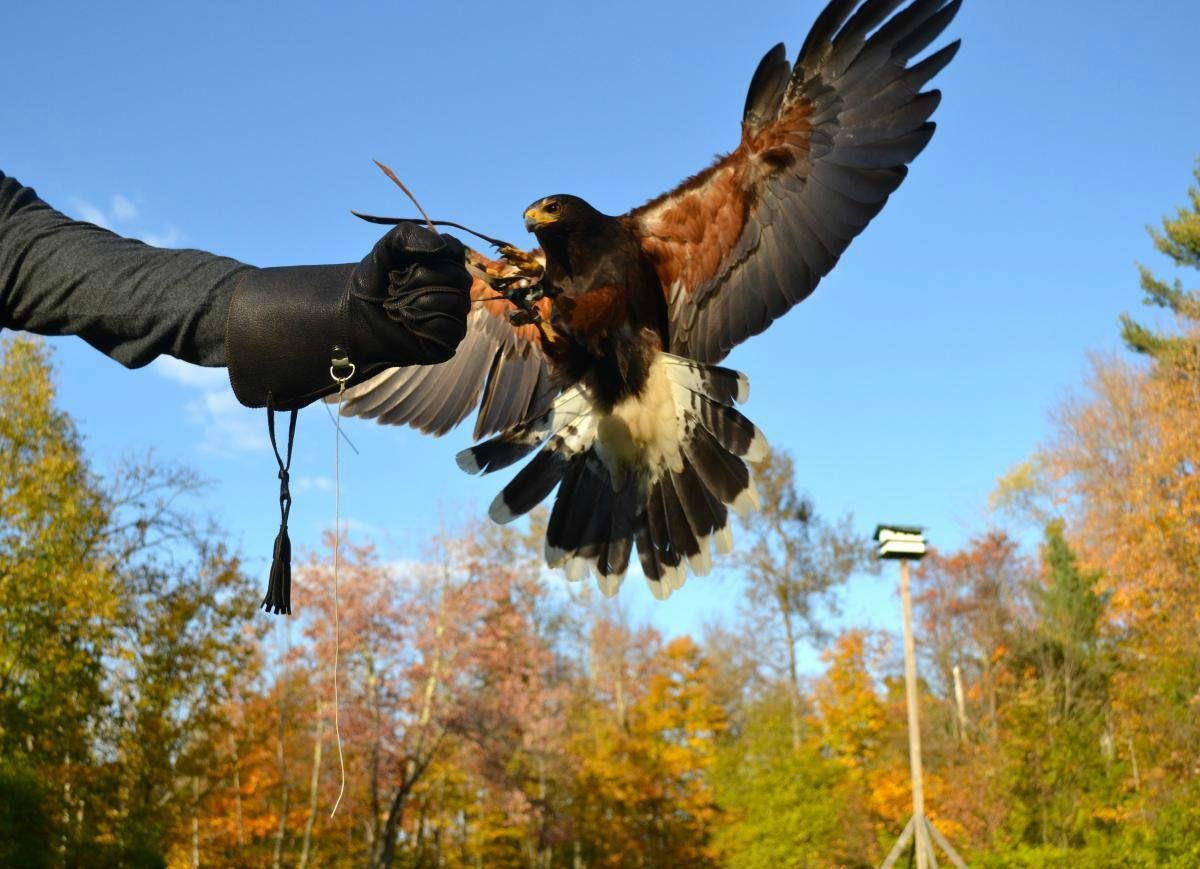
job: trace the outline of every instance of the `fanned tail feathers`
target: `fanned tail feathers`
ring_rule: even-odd
[[[768,446],[761,432],[732,405],[748,398],[748,383],[741,373],[660,352],[651,364],[647,384],[640,395],[623,400],[607,414],[595,407],[581,385],[565,391],[546,413],[458,454],[458,465],[470,473],[495,471],[538,451],[496,497],[488,512],[500,524],[525,514],[559,486],[546,533],[546,559],[549,566],[563,568],[569,580],[581,580],[593,571],[605,596],[615,594],[625,576],[635,544],[644,574],[655,597],[664,598],[683,585],[688,573],[707,575],[712,568],[712,546],[721,554],[731,551],[730,509],[742,516],[759,505],[749,464],[764,460]]]

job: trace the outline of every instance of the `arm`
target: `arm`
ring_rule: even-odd
[[[228,366],[233,390],[242,404],[289,409],[304,405],[336,388],[328,374],[334,346],[355,366],[351,386],[390,366],[440,363],[450,357],[465,333],[469,301],[465,250],[456,240],[408,223],[394,227],[360,263],[272,268],[258,268],[198,250],[161,250],[62,215],[37,197],[35,191],[0,173],[0,325],[46,335],[77,335],[125,366],[138,368],[162,353],[205,366]]]
[[[113,233],[91,224],[72,220],[43,202],[31,189],[0,173],[0,325],[45,335],[76,335],[127,367],[141,367],[162,353],[204,366],[225,366],[225,323],[236,276],[253,268],[238,261],[197,250],[162,250]]]

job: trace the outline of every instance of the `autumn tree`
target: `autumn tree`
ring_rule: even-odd
[[[713,769],[714,794],[726,817],[715,833],[715,845],[725,866],[764,869],[789,865],[831,865],[849,852],[868,853],[875,836],[863,816],[854,810],[859,806],[844,799],[843,785],[845,770],[824,752],[818,740],[806,739],[798,752],[792,744],[791,701],[785,693],[752,701],[745,710],[744,725],[733,738],[721,742]]]
[[[6,468],[0,490],[0,632],[0,750],[11,777],[43,802],[55,850],[61,855],[72,852],[81,833],[73,821],[85,808],[89,782],[99,775],[92,749],[93,732],[102,723],[106,709],[104,685],[104,653],[112,637],[119,598],[115,581],[105,562],[103,543],[110,516],[101,483],[87,465],[73,421],[56,407],[48,351],[35,339],[8,339],[0,347],[0,455]]]
[[[466,529],[463,554],[474,578],[472,595],[482,605],[468,644],[474,662],[468,681],[463,684],[449,723],[468,761],[463,764],[486,799],[493,822],[480,828],[497,843],[507,838],[511,845],[511,860],[533,866],[550,865],[554,848],[562,846],[569,835],[562,807],[568,793],[570,772],[563,756],[567,737],[561,725],[570,699],[566,667],[559,651],[564,630],[571,622],[567,613],[551,600],[541,575],[541,553],[537,537],[488,523]],[[495,863],[500,856],[494,847],[479,854]]]
[[[172,833],[188,842],[189,850],[200,850],[200,818],[208,793],[225,778],[227,770],[225,705],[255,659],[255,637],[245,628],[254,611],[255,592],[235,559],[220,546],[204,546],[188,569],[176,573],[162,565],[143,565],[137,583],[130,583],[118,651],[133,664],[111,670],[114,710],[112,742],[117,751],[119,783],[125,794],[120,823],[123,838],[140,848],[166,852],[166,840]]]
[[[924,559],[914,573],[915,608],[921,639],[919,653],[928,665],[923,672],[938,696],[943,699],[941,720],[946,728],[965,729],[959,737],[995,739],[1003,659],[1011,652],[1015,627],[1028,617],[1027,588],[1030,566],[1021,555],[1015,541],[1002,532],[993,531],[972,540],[962,551],[948,554],[934,552]],[[955,667],[965,694],[964,715],[951,714],[951,703],[955,701]]]
[[[335,612],[331,551],[312,554],[297,578],[297,589],[309,603],[305,652],[297,666],[310,666],[312,694],[295,700],[308,710],[301,764],[307,769],[302,815],[289,828],[287,850],[322,865],[332,859],[326,843],[334,836],[349,836],[362,843],[361,860],[385,867],[400,861],[544,864],[565,835],[557,808],[565,798],[562,719],[566,691],[557,644],[563,617],[546,597],[530,538],[511,529],[477,523],[437,536],[427,561],[401,571],[380,561],[372,545],[341,540],[339,590]],[[331,671],[338,644],[340,720],[349,783],[336,819],[329,820],[316,807],[329,808],[337,798],[340,782],[333,746]]]
[[[1108,648],[1099,631],[1105,600],[1097,591],[1099,573],[1081,568],[1065,537],[1062,523],[1055,522],[1046,527],[1039,576],[1030,592],[1035,617],[1014,634],[1014,648],[1005,663],[1008,673],[1008,695],[1000,714],[1001,739],[996,751],[1000,769],[990,798],[1003,801],[1009,811],[996,841],[1006,847],[1037,846],[1063,860],[1103,832],[1105,815],[1111,811],[1115,776],[1109,688],[1110,662]]]
[[[63,864],[160,860],[177,836],[185,840],[213,765],[221,726],[218,710],[234,679],[243,677],[254,640],[242,630],[252,604],[236,560],[214,541],[215,532],[182,507],[197,483],[192,476],[146,460],[126,463],[105,480],[90,470],[69,416],[55,406],[48,352],[39,341],[22,338],[5,341],[0,359],[0,449],[9,468],[0,491],[0,608],[5,613],[0,644],[0,741],[8,770],[5,778],[26,789],[20,801],[41,806],[40,821],[19,827],[22,838],[41,836],[33,850]],[[9,811],[9,795],[1,793],[0,819]]]
[[[572,814],[577,833],[571,858],[589,865],[711,865],[717,856],[709,840],[719,818],[708,774],[715,759],[716,743],[728,724],[713,694],[713,667],[697,644],[685,636],[664,644],[657,632],[601,617],[592,624],[588,674],[579,687],[591,689],[578,697],[570,721],[570,751],[577,765]]]
[[[1174,316],[1175,333],[1123,317],[1122,333],[1127,345],[1144,356],[1138,363],[1111,357],[1094,357],[1084,391],[1062,403],[1053,416],[1053,436],[1031,459],[1000,480],[998,501],[1038,520],[1065,518],[1064,541],[1077,557],[1080,576],[1095,576],[1094,593],[1103,602],[1097,641],[1109,654],[1109,714],[1101,732],[1119,787],[1098,810],[1117,831],[1108,846],[1126,862],[1194,861],[1200,834],[1200,762],[1195,673],[1200,672],[1200,641],[1196,629],[1200,598],[1195,579],[1200,569],[1200,542],[1194,518],[1200,514],[1200,400],[1200,320],[1196,292],[1180,280],[1159,278],[1142,266],[1142,284],[1147,303]],[[1163,221],[1162,232],[1151,231],[1156,245],[1178,269],[1200,266],[1200,193],[1191,189],[1188,205]],[[1036,838],[1060,843],[1077,841],[1088,825],[1035,822]],[[1063,699],[1075,698],[1076,679],[1068,696],[1065,670],[1050,680]],[[1088,717],[1086,707],[1075,710],[1071,720]],[[1015,727],[1022,734],[1035,720]]]
[[[791,703],[790,726],[793,746],[798,749],[802,741],[803,711],[799,668],[797,662],[798,645],[805,640],[819,640],[823,635],[821,611],[834,609],[831,593],[856,571],[875,569],[868,543],[854,531],[850,517],[832,524],[818,517],[810,500],[799,495],[795,487],[793,461],[785,451],[773,450],[755,472],[761,507],[742,521],[747,534],[738,560],[743,571],[749,609],[747,615],[751,635],[763,638],[778,655]]]

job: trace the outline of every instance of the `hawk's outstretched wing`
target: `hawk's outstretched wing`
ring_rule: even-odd
[[[910,65],[954,19],[960,0],[831,0],[814,24],[793,66],[780,43],[762,59],[749,87],[738,148],[706,170],[623,217],[653,261],[669,304],[670,353],[712,364],[724,358],[732,347],[760,331],[810,294],[853,239],[883,207],[935,130],[929,119],[940,99],[940,92],[920,90],[955,56],[957,41]],[[535,326],[511,327],[506,316],[515,308],[507,301],[482,301],[495,294],[484,282],[476,280],[467,335],[452,359],[440,365],[390,369],[347,391],[344,412],[442,435],[480,406],[474,433],[476,440],[546,412],[556,394]]]
[[[474,435],[477,440],[545,412],[559,391],[551,379],[535,326],[510,326],[508,314],[517,309],[510,303],[497,297],[494,290],[477,277],[471,288],[472,307],[466,335],[452,358],[440,364],[387,369],[369,380],[345,391],[343,414],[371,418],[387,424],[408,424],[428,434],[443,435],[465,418],[479,406]]]
[[[907,64],[941,33],[959,9],[961,0],[916,0],[897,13],[904,0],[833,0],[818,17],[792,67],[780,43],[763,58],[752,80],[746,102],[739,147],[705,171],[623,217],[653,260],[670,305],[670,352],[711,364],[720,361],[734,345],[757,333],[809,295],[853,239],[879,211],[906,175],[906,165],[926,146],[935,127],[928,119],[940,101],[940,92],[920,89],[951,60],[960,44],[953,42],[911,66]]]

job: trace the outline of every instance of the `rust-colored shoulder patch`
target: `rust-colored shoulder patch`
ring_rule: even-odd
[[[633,211],[625,218],[654,264],[668,301],[676,284],[688,294],[719,275],[728,255],[735,249],[745,230],[763,182],[778,173],[787,172],[803,175],[807,173],[812,131],[812,105],[801,97],[785,107],[779,117],[753,134],[745,125],[739,148],[672,190]]]
[[[574,333],[586,339],[601,336],[623,323],[628,316],[626,289],[613,286],[603,286],[589,291],[573,298],[561,297],[557,300],[559,312],[568,328]]]
[[[696,184],[684,186],[661,201],[660,205],[644,218],[639,226],[642,246],[653,262],[664,291],[668,293],[677,282],[688,292],[717,272],[726,253],[733,248],[744,227],[750,205],[746,188],[747,166],[743,155],[736,152]]]

